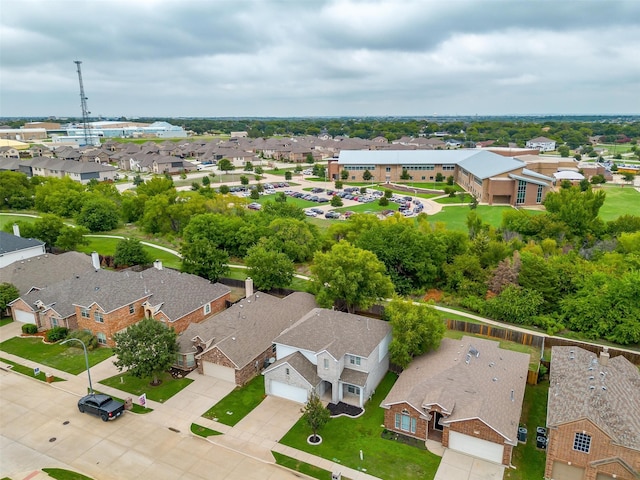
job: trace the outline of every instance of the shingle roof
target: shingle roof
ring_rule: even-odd
[[[257,292],[250,297],[242,300],[226,310],[198,324],[191,324],[179,337],[180,352],[186,353],[195,351],[192,340],[197,336],[209,345],[205,352],[210,349],[216,347],[230,359],[238,368],[242,368],[254,359],[256,355],[268,349],[272,344],[274,339],[285,329],[311,310],[316,307],[315,299],[312,295],[301,292],[296,292],[282,299],[261,292]]]
[[[153,268],[138,273],[127,271],[116,272],[102,269],[78,274],[67,280],[59,282],[41,290],[32,292],[21,297],[31,306],[39,300],[46,305],[55,304],[55,309],[60,315],[67,316],[73,314],[75,305],[82,307],[90,307],[93,303],[98,304],[105,313],[147,297],[151,304],[160,306],[159,310],[166,314],[170,320],[175,320],[213,300],[217,299],[229,292],[229,288],[220,284],[212,284],[208,281],[199,277],[169,269],[158,270]]]
[[[30,238],[24,238],[6,232],[0,231],[0,255],[1,255],[18,251],[44,245],[45,243],[39,240]]]
[[[367,358],[373,350],[391,330],[388,322],[352,314],[331,310],[316,308],[310,312],[276,338],[273,342],[315,352],[327,351],[336,359],[341,359],[346,353]]]
[[[622,356],[617,356],[609,359],[606,366],[601,364],[595,354],[578,347],[569,347],[553,346],[552,351],[547,416],[547,426],[555,426],[581,419],[588,419],[609,435],[614,442],[629,448],[640,450],[640,373],[636,367]]]
[[[510,443],[515,444],[522,406],[529,362],[529,356],[522,353],[499,349],[499,342],[465,336],[461,340],[443,339],[438,349],[413,360],[408,368],[404,370],[381,405],[387,407],[393,404],[407,402],[423,414],[433,405],[438,405],[452,414],[441,421],[444,424],[474,418],[478,418],[503,436]],[[472,353],[467,364],[467,355],[472,347],[479,353],[477,357]],[[511,396],[513,390],[513,401]]]
[[[15,285],[23,296],[30,290],[35,287],[41,289],[51,285],[74,277],[78,274],[84,274],[93,270],[91,256],[78,252],[67,252],[59,255],[45,254],[22,261],[15,262],[5,267],[0,270],[0,278]]]
[[[298,351],[297,351],[289,355],[278,360],[263,372],[263,375],[270,371],[281,367],[286,364],[292,367],[296,371],[308,382],[311,387],[315,387],[319,384],[321,380],[317,373],[317,367],[310,362],[307,358]]]

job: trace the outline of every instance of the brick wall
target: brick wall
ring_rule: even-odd
[[[204,308],[200,307],[184,316],[172,322],[164,315],[166,325],[175,329],[179,333],[183,332],[191,323],[199,323],[213,315],[225,309],[225,302],[230,298],[230,293],[229,293],[211,302],[211,311],[205,315]],[[159,315],[157,315],[153,318],[160,320]]]
[[[235,381],[236,385],[242,386],[261,372],[263,368],[265,360],[266,360],[274,355],[271,347],[262,352],[246,365],[240,369],[236,369],[234,364],[219,348],[215,347],[204,353],[197,361],[197,369],[199,374],[204,374],[202,361],[207,361],[219,365],[235,369]],[[258,362],[258,368],[256,368],[256,362]]]
[[[422,418],[418,411],[406,403],[392,405],[389,409],[385,409],[384,416],[384,425],[386,429],[400,433],[409,436],[425,440],[427,439],[428,427],[428,422],[426,419]],[[404,410],[410,417],[416,419],[416,430],[415,434],[399,429],[395,429],[395,413],[403,413]]]
[[[570,463],[574,466],[586,468],[584,480],[595,480],[598,473],[615,474],[619,480],[632,480],[633,476],[617,462],[609,463],[593,467],[592,463],[601,460],[619,457],[637,471],[640,471],[640,452],[613,444],[610,437],[588,420],[581,420],[549,429],[549,440],[547,448],[547,458],[545,472],[545,477],[551,478],[554,460],[564,463]],[[583,432],[591,436],[590,453],[577,451],[573,449],[575,434]]]
[[[95,320],[95,312],[100,310],[96,304],[92,305],[89,309],[89,318],[82,317],[82,308],[76,306],[76,316],[79,329],[91,331],[95,335],[102,332],[106,337],[108,346],[114,346],[113,335],[123,329],[141,320],[144,316],[144,311],[142,304],[147,299],[143,299],[133,303],[133,313],[130,313],[129,304],[121,307],[107,314],[103,314],[104,322],[101,323]]]
[[[218,349],[218,347],[215,347],[210,350],[204,353],[197,361],[197,369],[200,374],[204,374],[203,367],[203,362],[206,361],[214,363],[222,366],[229,367],[235,369],[235,366],[231,360]]]

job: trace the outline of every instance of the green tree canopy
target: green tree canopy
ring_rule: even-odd
[[[183,259],[182,264],[183,271],[200,276],[209,280],[215,282],[228,271],[229,254],[224,250],[220,249],[211,241],[205,238],[196,238],[196,239],[183,243],[182,250]]]
[[[552,192],[548,193],[544,201],[544,205],[549,213],[557,219],[567,225],[570,231],[574,236],[583,237],[588,233],[603,230],[602,221],[598,219],[598,214],[600,209],[604,202],[606,194],[603,190],[594,191],[590,188],[584,192],[578,187],[572,187],[570,188],[563,188],[556,192]]]
[[[34,188],[25,174],[19,172],[7,171],[0,171],[0,204],[0,208],[21,209],[26,209],[30,208],[34,205],[34,201],[32,197],[34,193]]]
[[[174,195],[176,191],[174,185],[173,180],[164,176],[158,176],[137,186],[137,193],[140,195],[146,195],[147,197],[151,197],[162,194]]]
[[[221,158],[223,159],[219,160],[217,165],[219,170],[223,171],[226,173],[235,169],[235,167],[230,160],[226,158]]]
[[[176,332],[160,322],[150,318],[147,318],[129,327],[124,331],[114,334],[116,345],[113,350],[117,357],[113,364],[121,371],[125,369],[134,376],[138,378],[150,378],[152,385],[159,385],[159,375],[171,367],[175,361],[178,350]]]
[[[91,199],[85,203],[76,218],[77,223],[87,228],[92,232],[110,231],[118,227],[120,216],[120,212],[118,207],[113,201],[106,198],[101,198],[97,197]]]
[[[317,252],[311,266],[312,277],[316,294],[316,299],[321,306],[328,308],[340,301],[345,302],[348,311],[352,312],[357,308],[367,309],[377,300],[391,296],[393,292],[393,284],[385,272],[385,266],[373,253],[356,247],[345,241],[341,241],[333,246],[327,253]]]
[[[392,329],[392,340],[389,347],[390,361],[402,368],[406,368],[414,357],[421,355],[431,350],[438,348],[446,330],[445,325],[440,316],[439,312],[430,306],[414,304],[410,302],[395,299],[386,306],[384,316],[390,322]]]
[[[143,265],[147,265],[151,263],[151,259],[150,257],[139,240],[134,238],[127,238],[119,241],[116,246],[114,257],[114,263],[116,267],[124,266]]]
[[[19,297],[19,292],[18,288],[14,285],[5,281],[0,284],[0,316],[3,316],[8,304]]]
[[[274,288],[286,288],[291,282],[295,271],[293,261],[285,254],[280,252],[269,250],[261,245],[256,245],[248,250],[245,262],[249,270],[249,274],[253,280],[257,289],[264,291],[268,291]]]

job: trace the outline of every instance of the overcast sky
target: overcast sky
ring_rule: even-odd
[[[76,60],[81,60],[85,91],[92,116],[362,116],[377,115],[640,114],[640,0],[589,0],[335,0],[1,0],[0,17],[0,116],[81,116]]]

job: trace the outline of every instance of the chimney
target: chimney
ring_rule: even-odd
[[[20,237],[20,229],[18,224],[14,223],[13,226],[13,234],[18,237]]]
[[[98,253],[94,251],[91,255],[93,268],[97,271],[100,269],[100,262],[99,255]]]
[[[162,260],[156,259],[153,264],[154,268],[155,268],[158,270],[163,270]]]
[[[253,281],[251,277],[247,277],[245,281],[245,297],[247,298],[253,295]]]
[[[599,364],[602,366],[607,366],[610,355],[608,351],[608,347],[603,347],[603,351],[600,353],[599,360]]]

